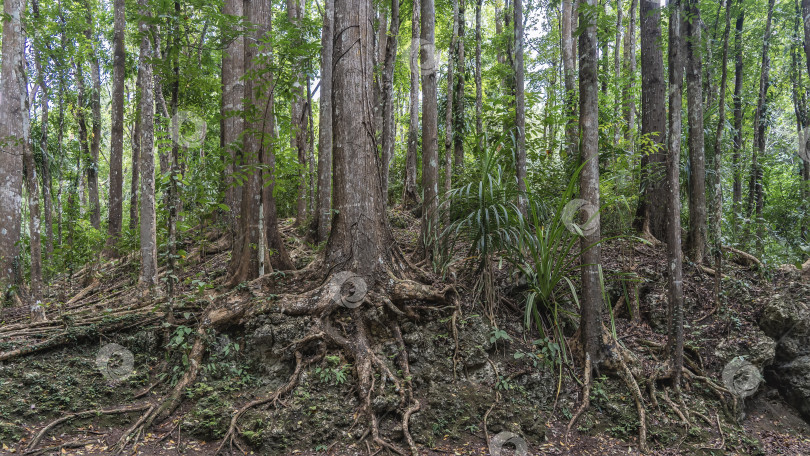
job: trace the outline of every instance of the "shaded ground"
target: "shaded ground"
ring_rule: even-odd
[[[20,454],[46,423],[66,414],[149,403],[167,392],[180,375],[191,336],[182,328],[192,328],[205,305],[217,294],[229,253],[222,248],[223,241],[212,234],[203,245],[189,242],[175,313],[176,324],[168,327],[160,304],[140,302],[131,287],[137,278],[137,265],[126,260],[64,278],[51,290],[53,302],[65,302],[85,292],[58,312],[55,304],[49,308],[50,325],[16,329],[26,318],[25,309],[5,309],[0,330],[0,353],[49,340],[57,329],[69,328],[71,336],[52,348],[5,362],[0,368],[0,454]],[[458,323],[458,354],[448,313],[435,310],[424,321],[402,324],[417,397],[423,408],[411,418],[411,431],[424,455],[488,455],[486,437],[509,431],[526,440],[532,454],[569,455],[637,455],[638,417],[631,397],[619,379],[598,375],[591,396],[592,404],[566,439],[565,428],[580,399],[581,389],[572,375],[582,368],[563,367],[558,393],[559,368],[521,333],[522,315],[503,305],[498,316],[498,334],[468,292],[474,278],[460,274],[462,317]],[[187,390],[182,407],[169,419],[153,428],[128,454],[161,455],[209,455],[215,452],[237,407],[278,388],[291,374],[293,363],[278,356],[274,348],[299,336],[300,323],[270,314],[241,329],[210,336],[211,352],[195,385]],[[249,454],[368,455],[377,450],[361,439],[366,428],[356,420],[357,402],[350,363],[335,352],[307,369],[298,386],[278,403],[252,409],[239,420],[240,446]],[[690,384],[683,393],[685,409],[692,414],[688,427],[661,401],[656,409],[645,394],[651,455],[721,454],[810,455],[810,429],[769,385],[746,401],[746,417],[738,425],[715,396],[699,384]],[[722,365],[713,352],[721,339],[744,336],[755,327],[762,305],[787,278],[779,273],[751,270],[729,262],[721,308],[714,310],[713,277],[687,263],[685,267],[687,346],[705,374],[719,382]],[[663,249],[624,241],[613,241],[604,247],[608,291],[616,316],[612,320],[618,340],[637,355],[641,366],[651,365],[661,354],[654,344],[665,344],[664,328],[666,303]],[[110,454],[108,449],[140,414],[102,414],[69,421],[51,430],[38,446],[40,454]],[[102,376],[96,364],[99,348],[114,341],[134,354],[134,373],[118,383]],[[374,405],[386,436],[396,441],[403,434],[395,414],[396,402],[383,395]],[[316,254],[285,224],[290,251],[299,267],[308,263]],[[497,278],[498,293],[520,308],[519,286],[501,270]],[[407,215],[394,216],[397,238],[405,247],[416,245]],[[642,319],[631,321],[636,295]],[[380,356],[396,356],[394,346]],[[566,329],[569,338],[576,330],[572,323]]]

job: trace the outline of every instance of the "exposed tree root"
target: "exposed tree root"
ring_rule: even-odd
[[[590,355],[586,352],[585,359],[583,394],[583,398],[580,406],[572,417],[567,426],[566,431],[566,442],[573,426],[579,418],[587,409],[590,403],[590,391],[592,383],[592,379],[591,375],[592,365]]]
[[[109,409],[92,410],[84,411],[63,416],[49,423],[32,438],[25,450],[26,453],[32,453],[45,451],[45,449],[41,450],[35,450],[35,448],[49,432],[62,423],[75,419],[82,419],[100,415],[121,414],[135,412],[143,412],[152,406],[149,404],[134,406]]]
[[[737,262],[745,266],[755,265],[759,268],[763,267],[761,261],[757,258],[749,253],[743,251],[730,246],[722,246],[722,250],[733,253],[742,260]]]

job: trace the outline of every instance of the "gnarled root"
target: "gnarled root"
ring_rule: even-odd
[[[573,426],[579,418],[587,409],[590,403],[590,399],[589,399],[592,382],[591,372],[592,368],[590,354],[586,353],[585,358],[584,380],[583,389],[583,398],[580,406],[569,422],[566,429],[566,441]]]

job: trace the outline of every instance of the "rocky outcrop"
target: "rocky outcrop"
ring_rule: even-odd
[[[786,292],[774,296],[763,311],[760,321],[760,326],[764,333],[776,341],[775,360],[773,366],[766,371],[766,376],[770,383],[777,387],[788,402],[798,410],[806,420],[810,421],[810,289],[800,284],[792,284]]]

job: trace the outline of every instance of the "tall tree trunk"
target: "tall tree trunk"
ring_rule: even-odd
[[[78,181],[78,189],[80,205],[80,213],[86,206],[85,187],[84,183],[88,180],[95,162],[92,159],[90,149],[85,109],[86,105],[86,97],[85,84],[83,70],[83,63],[80,61],[75,64],[75,73],[77,92],[77,105],[74,109],[75,118],[79,128],[79,141],[81,153],[80,156],[81,160],[82,174]]]
[[[614,110],[613,115],[614,121],[614,143],[618,145],[621,135],[621,131],[619,119],[621,118],[619,113],[622,102],[621,93],[619,87],[621,85],[622,71],[620,53],[621,55],[622,41],[623,13],[622,5],[623,0],[616,1],[617,15],[617,23],[614,53],[614,72],[616,88],[614,94]]]
[[[580,150],[583,166],[580,176],[580,197],[594,208],[600,208],[599,184],[598,115],[597,45],[596,18],[582,7],[580,20],[584,28],[579,37],[579,90],[580,96],[579,127],[581,134]],[[582,254],[581,278],[582,282],[581,333],[584,350],[594,365],[598,364],[601,359],[602,330],[601,311],[603,307],[600,274],[601,255],[599,243],[601,238],[599,213],[597,209],[588,224],[589,228],[580,241]],[[581,0],[589,8],[595,8],[597,0]]]
[[[109,207],[108,226],[108,254],[116,254],[114,249],[120,236],[122,226],[123,196],[123,171],[122,171],[124,131],[123,121],[124,103],[125,61],[125,4],[125,0],[114,0],[113,73],[113,83],[111,100],[112,104],[111,112],[110,161]]]
[[[139,286],[155,291],[158,284],[155,183],[154,148],[154,81],[151,61],[153,57],[148,21],[150,14],[147,0],[139,0],[140,13],[144,17],[140,20],[139,29],[141,36],[139,66],[141,86],[140,113],[141,118],[140,145],[140,171],[141,175],[140,198],[140,240],[141,262],[139,282]]]
[[[223,150],[227,150],[225,169],[225,204],[229,207],[232,229],[235,229],[236,217],[239,213],[242,194],[241,186],[236,185],[233,175],[239,168],[242,157],[240,143],[244,127],[244,123],[242,111],[245,94],[243,78],[245,65],[245,46],[244,35],[240,32],[227,45],[222,54],[222,108],[221,139]],[[243,6],[243,0],[228,0],[224,2],[223,13],[242,19],[244,15]]]
[[[807,67],[808,71],[808,75],[810,75],[810,0],[802,0],[802,12],[804,35],[804,47]]]
[[[670,11],[669,30],[669,127],[668,145],[669,155],[666,168],[667,212],[668,223],[666,233],[668,257],[669,286],[668,348],[672,366],[672,377],[675,387],[679,389],[683,362],[683,346],[684,342],[683,327],[683,295],[680,208],[681,208],[679,179],[682,121],[682,99],[684,68],[682,53],[683,49],[681,8],[680,0],[673,0]]]
[[[635,138],[636,106],[634,93],[635,89],[636,79],[636,15],[638,0],[631,0],[629,15],[629,22],[624,35],[624,46],[623,67],[624,77],[626,78],[624,86],[622,87],[623,115],[626,125],[625,138],[628,142],[630,151],[635,151]]]
[[[396,59],[400,24],[399,0],[391,0],[391,17],[389,37],[386,41],[384,64],[382,79],[383,124],[382,129],[382,152],[381,175],[383,195],[383,201],[387,206],[388,195],[390,164],[394,152],[395,134],[395,125],[393,99],[394,64]]]
[[[277,228],[276,204],[273,194],[275,184],[274,125],[272,78],[265,69],[271,65],[266,56],[272,52],[262,42],[265,36],[271,33],[272,19],[271,4],[270,0],[246,0],[244,6],[247,21],[255,27],[253,39],[248,40],[254,43],[245,45],[245,74],[263,75],[246,79],[245,92],[248,101],[243,146],[244,172],[248,173],[241,200],[241,209],[231,262],[229,284],[233,286],[269,272],[272,265],[280,269],[292,269],[292,264]],[[270,248],[275,252],[268,257]]]
[[[734,130],[733,139],[732,169],[733,175],[733,197],[732,201],[734,214],[738,217],[741,211],[742,191],[742,181],[740,169],[740,157],[742,146],[742,127],[743,115],[742,94],[743,76],[744,78],[742,35],[745,15],[744,8],[740,8],[735,27],[735,76],[733,100],[734,104],[733,117],[734,115],[733,126]]]
[[[516,103],[515,107],[516,163],[516,173],[518,194],[518,208],[525,217],[528,213],[528,201],[526,195],[526,177],[527,169],[525,119],[524,54],[523,5],[522,0],[514,0],[513,13],[514,11],[515,49],[514,67],[515,87],[515,97]]]
[[[130,210],[129,229],[134,232],[139,227],[139,210],[138,205],[140,166],[140,114],[138,111],[134,124],[131,141],[132,157],[132,169],[130,191]],[[137,95],[136,100],[140,107],[140,95]],[[140,81],[140,71],[137,79]],[[140,94],[140,88],[136,91]],[[136,84],[140,87],[140,83]]]
[[[311,85],[311,79],[308,75],[306,79],[307,101],[306,106],[307,110],[306,114],[307,126],[308,174],[308,213],[312,214],[316,207],[315,200],[316,196],[315,179],[315,146],[314,117],[312,108],[313,100],[313,93]]]
[[[435,54],[435,15],[434,0],[421,0],[420,5],[421,14],[420,55],[422,79],[422,100],[423,104],[422,113],[422,183],[424,191],[424,198],[422,220],[422,235],[423,243],[433,242],[436,238],[438,218],[437,206],[438,198],[438,141],[437,66]],[[429,245],[425,256],[431,256]]]
[[[755,209],[756,231],[756,242],[757,252],[762,252],[762,240],[764,233],[763,228],[762,213],[764,202],[763,188],[762,186],[763,172],[759,162],[759,156],[764,154],[765,150],[767,123],[766,115],[767,107],[767,94],[770,83],[769,74],[770,66],[769,49],[771,37],[773,8],[776,0],[769,0],[769,4],[763,42],[761,64],[761,76],[759,84],[758,99],[754,122],[754,145],[752,158],[751,178],[749,188],[748,215],[752,213],[752,208]]]
[[[640,0],[641,32],[642,116],[642,129],[641,134],[645,145],[642,149],[641,172],[641,185],[635,227],[640,231],[650,234],[658,239],[665,239],[667,220],[666,208],[667,196],[665,181],[667,155],[664,149],[664,137],[666,129],[666,84],[664,78],[663,60],[661,44],[661,7],[658,0]]]
[[[317,242],[322,242],[327,239],[331,225],[332,214],[331,207],[332,183],[332,155],[333,143],[332,120],[332,61],[334,26],[334,0],[325,0],[325,7],[322,32],[320,101],[319,130],[318,176],[317,215]]]
[[[333,112],[341,114],[333,116],[334,148],[334,202],[336,210],[332,231],[326,247],[325,266],[329,271],[335,267],[352,271],[371,280],[391,264],[391,249],[393,238],[387,223],[379,176],[379,159],[374,146],[374,131],[364,127],[373,121],[373,109],[367,102],[368,94],[372,92],[373,70],[371,59],[366,58],[373,49],[372,6],[370,0],[335,0],[335,31],[341,31],[341,38],[334,43],[333,58],[335,63],[333,73]]]
[[[405,174],[405,183],[403,193],[403,207],[410,208],[419,205],[420,197],[417,187],[417,167],[419,135],[419,89],[420,67],[419,63],[420,41],[420,0],[413,0],[409,70],[410,68],[410,86],[408,142],[406,155]]]
[[[454,163],[455,175],[460,174],[464,165],[464,139],[466,131],[465,124],[465,78],[466,66],[464,41],[465,35],[465,4],[466,0],[459,0],[457,36],[455,53],[455,88],[454,101],[453,124]]]
[[[723,38],[721,61],[721,82],[719,91],[718,114],[718,124],[715,132],[714,147],[714,190],[712,224],[713,254],[714,254],[716,274],[715,279],[715,301],[719,305],[721,281],[722,243],[722,220],[723,204],[722,181],[722,144],[723,132],[726,120],[725,100],[728,80],[727,62],[728,58],[728,44],[730,31],[731,5],[731,0],[725,0],[725,28]]]
[[[689,187],[689,224],[687,238],[687,253],[696,264],[701,264],[704,258],[707,244],[707,216],[705,178],[706,174],[705,165],[705,143],[703,117],[702,73],[701,38],[701,22],[697,0],[686,0],[685,12],[686,54],[687,64],[686,79],[687,83],[689,166],[690,170]]]
[[[578,144],[578,138],[576,108],[576,68],[575,63],[574,40],[573,34],[575,21],[574,17],[572,0],[562,0],[562,7],[561,23],[562,45],[563,77],[565,96],[565,116],[566,120],[565,135],[565,143],[564,150],[569,160],[576,155]]]
[[[92,226],[97,229],[101,229],[101,224],[98,171],[99,167],[99,157],[101,133],[101,119],[100,96],[101,87],[100,74],[100,68],[95,46],[91,46],[91,54],[89,58],[91,69],[92,90],[90,100],[91,104],[92,122],[92,131],[90,139],[91,162],[87,169],[88,190],[90,203],[90,218]],[[88,27],[85,31],[85,35],[90,43],[95,43],[95,38],[93,35],[92,19],[88,12],[87,19]]]
[[[29,221],[30,269],[30,286],[32,319],[37,320],[45,313],[39,304],[42,299],[42,259],[40,234],[41,228],[39,199],[37,181],[36,165],[33,152],[26,141],[24,147],[24,162],[28,197]],[[26,95],[26,109],[23,116],[22,130],[24,137],[28,135],[29,128],[27,94]]]
[[[810,117],[807,106],[807,100],[808,90],[805,81],[806,72],[801,60],[799,47],[797,43],[803,41],[803,25],[804,19],[803,12],[798,0],[795,1],[796,13],[794,27],[794,40],[791,49],[791,72],[790,77],[793,87],[792,93],[798,140],[804,143],[799,143],[797,152],[802,161],[799,172],[801,183],[801,239],[806,241],[808,237],[808,194],[810,194],[810,160],[808,160],[808,151],[810,151],[810,138],[807,134],[810,126]]]
[[[453,140],[454,134],[453,117],[454,93],[453,88],[455,77],[455,69],[457,45],[458,41],[459,13],[459,0],[453,0],[453,14],[452,37],[450,47],[448,50],[448,63],[446,89],[445,123],[444,154],[444,168],[445,174],[443,191],[446,199],[442,221],[445,225],[449,224],[450,210],[450,202],[448,196],[452,187],[452,165],[453,161],[452,154]]]
[[[46,240],[46,251],[49,256],[53,254],[53,245],[54,241],[53,234],[52,186],[50,168],[50,159],[48,147],[49,119],[49,94],[50,90],[47,86],[45,75],[43,69],[40,50],[36,45],[33,45],[34,51],[35,67],[37,74],[37,82],[42,92],[40,100],[41,118],[40,126],[41,130],[41,135],[39,143],[39,150],[41,157],[43,206]],[[38,0],[33,0],[32,5],[33,14],[38,21],[40,17]],[[35,39],[39,38],[38,34]]]
[[[475,73],[476,95],[475,113],[476,129],[476,160],[482,155],[484,147],[482,111],[482,87],[481,64],[481,12],[483,0],[476,0],[475,15],[475,41],[476,45],[475,54]]]
[[[302,225],[307,217],[307,185],[306,180],[307,158],[304,106],[305,101],[304,80],[296,61],[294,70],[295,74],[294,86],[292,90],[292,100],[290,108],[291,124],[292,128],[291,141],[291,148],[297,151],[299,170],[298,174],[299,180],[295,222],[296,226]],[[287,12],[289,21],[296,26],[300,26],[300,22],[303,16],[303,3],[299,0],[287,0]],[[294,40],[294,46],[300,44],[298,40]]]

